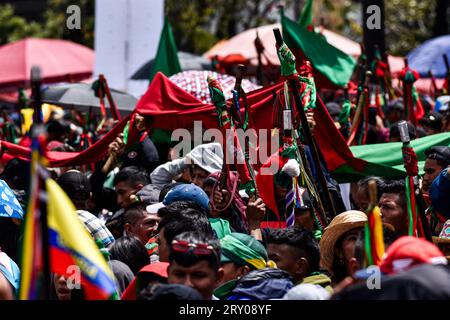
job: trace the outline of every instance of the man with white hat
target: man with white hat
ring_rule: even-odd
[[[161,187],[175,180],[184,180],[184,182],[191,182],[202,188],[204,178],[205,179],[210,174],[221,170],[223,161],[223,153],[222,146],[218,143],[210,143],[197,146],[184,157],[182,158],[171,161],[159,166],[152,172],[150,176],[153,184]]]

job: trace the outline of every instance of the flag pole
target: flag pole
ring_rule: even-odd
[[[34,107],[33,121],[35,125],[43,122],[42,112],[41,85],[41,81],[42,83],[41,74],[41,70],[39,66],[33,66],[31,69],[31,84]]]
[[[433,99],[435,100],[438,94],[438,90],[436,82],[436,80],[433,73],[432,74],[432,70],[429,70],[428,73],[428,75],[431,80],[432,85],[433,89]]]
[[[46,196],[45,195],[45,180],[42,176],[39,160],[37,159],[32,159],[31,165],[35,165],[35,173],[37,176],[39,186],[38,187],[39,218],[40,222],[42,251],[43,271],[43,296],[45,300],[50,300],[50,285],[51,281],[50,272],[49,236]],[[41,107],[41,76],[40,67],[34,66],[31,70],[31,78],[32,92],[34,104],[34,118],[35,124],[32,131],[32,136],[34,147],[38,149],[40,159],[45,147],[45,129],[43,123]],[[33,161],[37,161],[34,164]],[[33,201],[31,198],[29,201]]]
[[[446,80],[447,88],[445,88],[447,92],[447,94],[450,94],[450,64],[448,59],[447,54],[443,54],[443,57],[446,68]]]

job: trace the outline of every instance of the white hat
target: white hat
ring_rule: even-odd
[[[222,147],[220,143],[209,143],[207,144],[203,144],[196,147],[187,154],[186,158],[190,159],[193,163],[197,165],[209,173],[220,171],[222,169],[223,159],[223,152]]]
[[[166,206],[161,202],[160,202],[158,203],[157,203],[146,206],[146,211],[151,214],[157,214],[159,209]]]

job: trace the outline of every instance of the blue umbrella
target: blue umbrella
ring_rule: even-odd
[[[436,78],[445,78],[446,74],[446,68],[443,56],[445,53],[450,61],[450,35],[445,35],[427,41],[422,44],[410,52],[407,57],[408,58],[409,66],[419,72],[420,76],[425,78],[429,77],[428,73],[430,69]]]
[[[12,218],[23,219],[23,211],[21,207],[19,202],[10,188],[4,180],[0,180],[0,217],[5,217]]]

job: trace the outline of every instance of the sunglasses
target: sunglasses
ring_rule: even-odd
[[[182,253],[186,253],[190,250],[192,250],[194,254],[199,255],[210,255],[215,253],[214,248],[210,245],[203,243],[196,243],[196,244],[181,240],[173,240],[172,245],[172,249],[176,252]]]

